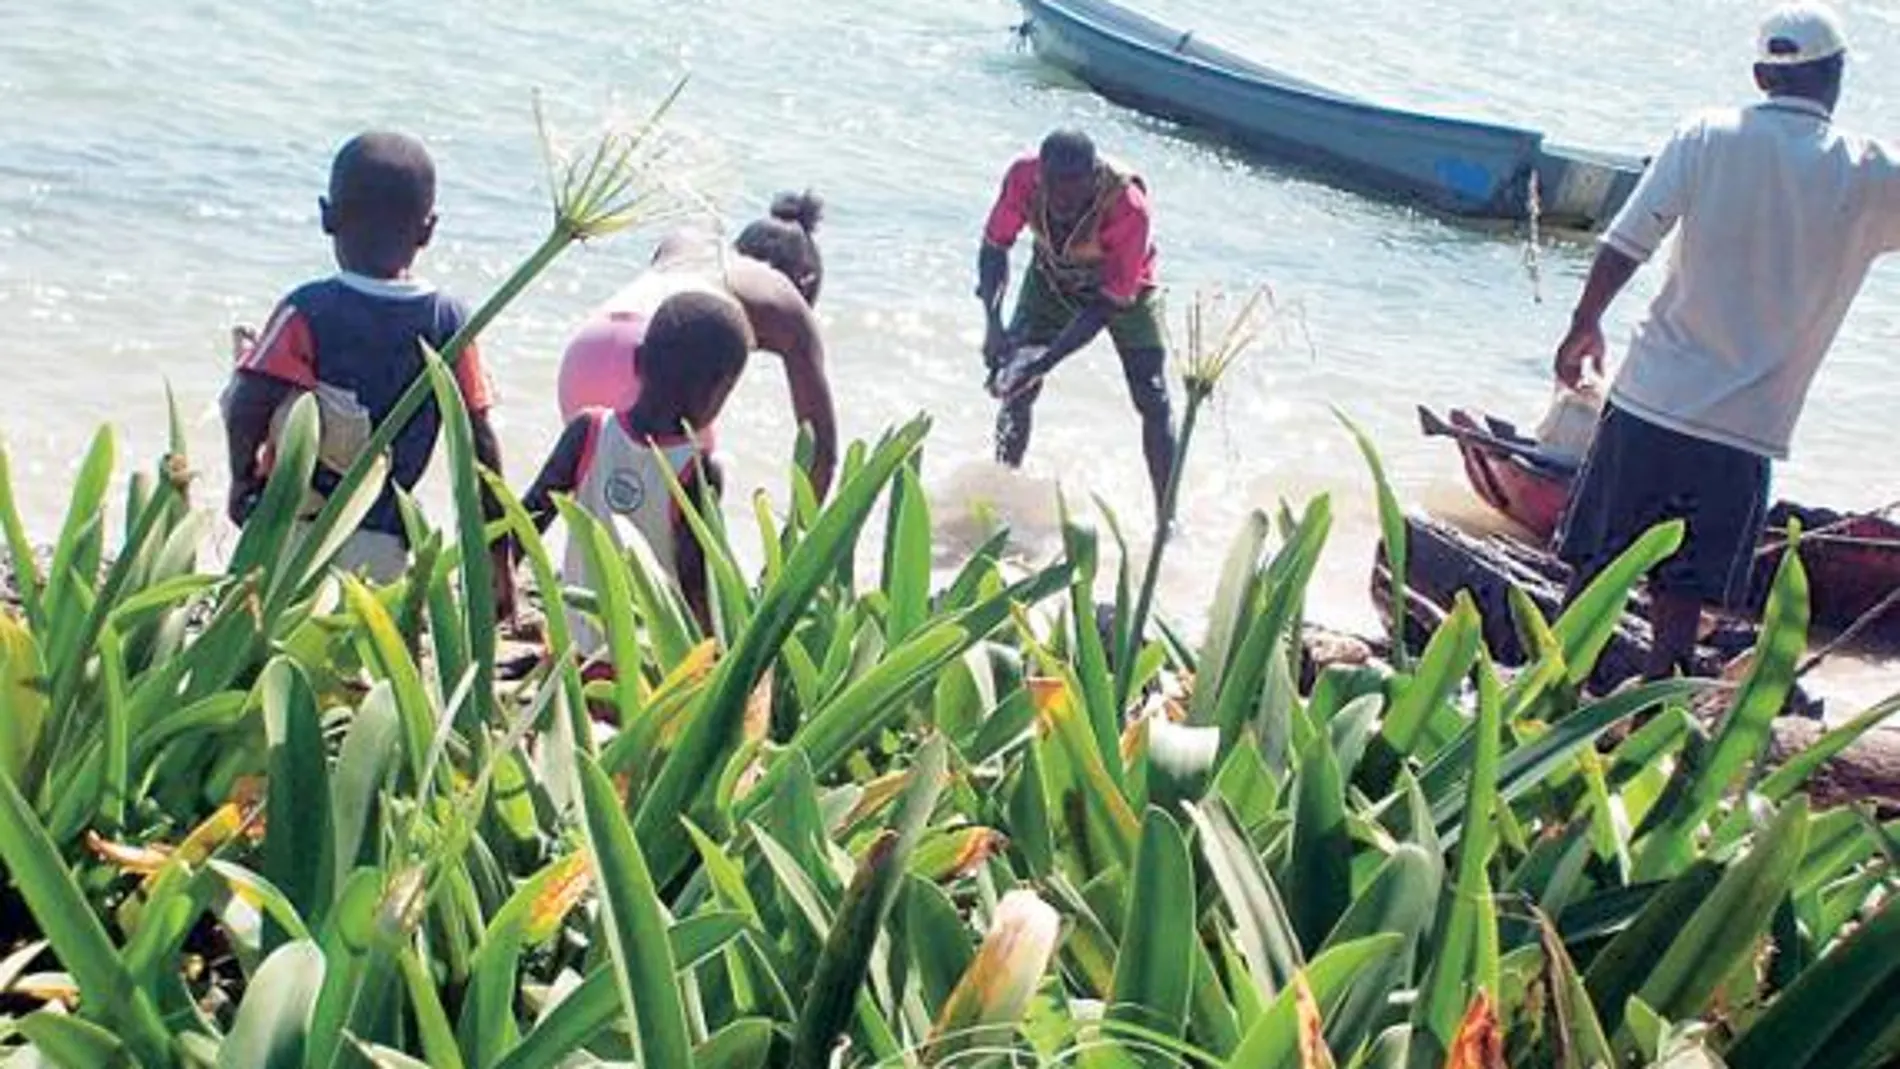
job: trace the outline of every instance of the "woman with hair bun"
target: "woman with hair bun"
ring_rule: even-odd
[[[800,193],[782,192],[774,198],[767,217],[749,224],[738,237],[733,248],[741,254],[767,263],[791,280],[809,304],[815,306],[822,283],[823,264],[814,235],[823,214],[823,200],[811,190]]]
[[[755,349],[777,354],[785,363],[795,421],[810,428],[814,446],[808,475],[821,498],[827,492],[837,459],[836,424],[819,327],[812,309],[822,285],[823,265],[813,234],[822,215],[823,199],[809,191],[775,196],[769,215],[746,226],[732,246],[733,257],[709,233],[679,230],[661,241],[648,268],[592,312],[565,347],[556,393],[564,426],[589,409],[627,410],[639,396],[640,386],[634,359],[654,312],[668,298],[687,291],[709,292],[736,299],[746,315]],[[701,448],[710,454],[714,445],[710,428],[702,429]]]

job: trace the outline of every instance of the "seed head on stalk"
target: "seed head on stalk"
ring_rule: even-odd
[[[533,100],[538,136],[546,169],[554,217],[554,235],[567,241],[584,241],[635,228],[682,217],[701,204],[689,181],[693,168],[684,165],[679,141],[667,134],[663,122],[688,82],[683,75],[647,117],[630,124],[608,123],[597,135],[563,146],[550,127],[538,91]]]
[[[1209,324],[1217,321],[1225,298],[1220,291],[1197,291],[1184,319],[1186,346],[1177,350],[1169,339],[1169,348],[1176,352],[1186,394],[1186,404],[1168,477],[1158,506],[1155,528],[1137,601],[1128,625],[1120,634],[1115,682],[1117,706],[1126,709],[1131,693],[1133,664],[1152,608],[1162,557],[1178,509],[1181,481],[1201,410],[1231,368],[1259,342],[1269,319],[1265,314],[1273,305],[1270,289],[1264,285],[1255,289],[1236,314],[1212,331]],[[1161,319],[1166,331],[1167,317],[1164,309]]]
[[[1256,347],[1265,332],[1274,304],[1270,288],[1261,286],[1254,289],[1235,314],[1221,323],[1219,314],[1227,302],[1225,292],[1197,290],[1184,319],[1186,346],[1180,350],[1179,365],[1190,404],[1209,399],[1221,380],[1240,358]]]

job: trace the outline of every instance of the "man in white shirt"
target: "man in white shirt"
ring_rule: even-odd
[[[1631,199],[1606,233],[1554,363],[1558,379],[1576,386],[1587,364],[1600,373],[1606,355],[1600,317],[1640,266],[1680,227],[1664,285],[1630,342],[1560,531],[1560,555],[1573,568],[1572,596],[1648,528],[1675,517],[1685,520],[1688,534],[1681,550],[1649,577],[1655,645],[1646,672],[1651,679],[1673,674],[1693,649],[1703,603],[1731,605],[1745,595],[1767,501],[1771,460],[1783,459],[1810,383],[1875,258],[1900,246],[1900,157],[1882,145],[1835,129],[1830,120],[1841,90],[1847,46],[1837,16],[1817,3],[1795,3],[1775,10],[1761,25],[1754,78],[1768,99],[1743,109],[1707,112],[1684,123],[1655,158]]]

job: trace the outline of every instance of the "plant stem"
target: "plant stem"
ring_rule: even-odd
[[[1190,379],[1186,386],[1187,403],[1163,495],[1157,507],[1157,516],[1144,575],[1133,614],[1123,633],[1123,641],[1117,657],[1115,694],[1118,710],[1125,710],[1130,697],[1136,655],[1140,648],[1148,616],[1151,610],[1163,555],[1178,506],[1179,491],[1200,409],[1211,394],[1211,389]]]

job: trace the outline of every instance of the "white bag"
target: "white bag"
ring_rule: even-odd
[[[1587,384],[1575,389],[1559,384],[1554,393],[1550,406],[1539,425],[1536,434],[1539,454],[1554,462],[1574,467],[1581,464],[1590,446],[1603,404],[1603,396],[1593,385]]]
[[[375,426],[369,410],[360,403],[354,392],[319,382],[314,390],[319,418],[318,464],[338,475],[346,473],[372,435]],[[273,413],[270,430],[270,441],[281,451],[283,434],[290,411],[304,391],[294,391]],[[325,499],[313,489],[308,491],[299,512],[299,518],[309,518],[321,510]]]

